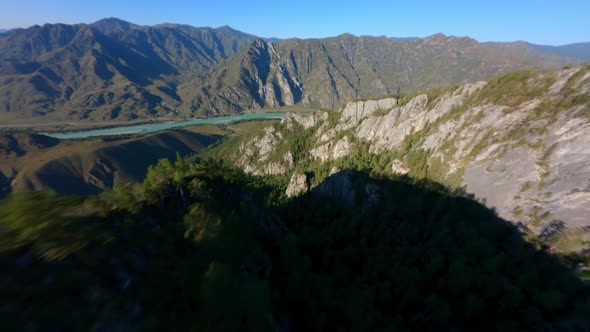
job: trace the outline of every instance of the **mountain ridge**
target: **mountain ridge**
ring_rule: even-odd
[[[536,50],[524,50],[519,46],[482,44],[468,37],[446,36],[440,33],[423,38],[396,39],[387,37],[357,36],[349,34],[319,39],[264,39],[224,26],[217,28],[197,28],[186,25],[168,24],[141,26],[115,18],[106,18],[90,24],[47,24],[2,34],[0,38],[0,109],[0,120],[7,123],[29,119],[38,122],[65,120],[97,121],[147,119],[160,116],[183,117],[238,113],[244,110],[298,105],[302,107],[335,107],[353,99],[393,93],[400,89],[405,93],[482,79],[501,73],[526,67],[553,69],[573,61],[569,58]],[[251,63],[246,74],[236,63]],[[255,58],[269,49],[265,62]],[[268,73],[270,77],[258,77],[258,73]],[[257,48],[249,53],[243,50]]]
[[[226,24],[218,27],[195,26],[190,24],[182,23],[163,22],[151,25],[140,25],[115,17],[106,17],[90,23],[46,23],[42,25],[55,25],[59,24],[68,25],[84,25],[111,24],[123,24],[136,27],[147,27],[174,26],[182,26],[190,28],[229,29],[238,32],[249,34],[239,30],[235,29]],[[360,34],[359,36],[349,32],[344,32],[339,35],[330,37],[301,37],[293,36],[277,38],[279,37],[269,37],[257,36],[260,38],[266,40],[274,40],[278,41],[292,39],[323,39],[337,37],[344,35],[349,35],[357,37],[383,37],[403,41],[417,39],[422,39],[438,35],[449,37],[469,37],[467,36],[460,36],[450,35],[443,32],[438,32],[422,37],[411,36],[405,37],[401,37],[381,35],[380,36]],[[551,45],[549,44],[540,44],[529,42],[525,40],[505,41],[478,41],[479,43],[486,44],[503,43],[507,44],[524,43],[537,47],[546,47],[563,48],[571,46],[584,45],[590,43],[584,41],[562,44]],[[40,27],[39,23],[28,27],[21,27],[6,29],[0,29],[0,32],[6,32],[14,30],[24,30],[35,27]]]
[[[406,176],[416,179],[428,179],[471,193],[506,220],[511,220],[537,235],[544,234],[549,244],[560,250],[585,250],[590,237],[588,215],[590,156],[586,148],[590,134],[590,66],[566,69],[546,74],[532,70],[523,70],[495,77],[487,81],[472,82],[462,86],[437,89],[405,97],[396,96],[350,102],[335,111],[319,111],[305,115],[288,113],[279,124],[252,133],[218,148],[213,155],[232,162],[246,172],[256,175],[292,175],[287,192],[292,196],[307,192],[336,169],[372,170],[375,174]]]
[[[252,108],[256,109],[301,104],[305,107],[334,108],[349,100],[393,93],[400,89],[406,94],[434,87],[465,83],[471,80],[484,79],[495,74],[530,66],[547,69],[567,63],[569,59],[563,59],[553,56],[538,58],[536,54],[527,58],[484,45],[468,37],[458,37],[436,34],[425,38],[400,41],[385,37],[354,36],[349,33],[335,37],[320,39],[287,39],[265,46],[261,40],[250,45],[252,52],[238,53],[226,62],[235,69],[220,67],[210,80],[189,83],[191,91],[201,91],[189,97],[200,101],[190,107],[222,109],[232,108],[236,110]],[[239,77],[227,75],[240,70],[248,70],[248,75],[241,82]],[[272,51],[272,56],[266,54],[266,60],[261,62],[254,58],[268,50]],[[237,93],[230,104],[227,97],[219,101],[218,95]],[[256,64],[256,68],[241,67],[243,63]],[[249,89],[251,93],[245,96],[239,93]],[[260,77],[256,76],[259,71],[266,74]],[[288,96],[284,101],[280,96],[284,94]],[[269,72],[273,77],[267,83]],[[300,98],[290,97],[300,94]]]

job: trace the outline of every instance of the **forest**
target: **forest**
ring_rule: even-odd
[[[194,158],[178,156],[176,161],[162,160],[151,168],[142,184],[121,186],[92,196],[66,196],[47,191],[14,193],[0,203],[0,277],[2,281],[0,311],[4,330],[53,331],[162,331],[329,331],[586,331],[590,325],[590,289],[572,273],[569,265],[548,252],[547,248],[463,193],[424,179],[379,176],[360,170],[345,170],[329,176],[305,195],[288,199],[284,194],[287,180],[280,176],[251,176],[215,158],[196,162]]]

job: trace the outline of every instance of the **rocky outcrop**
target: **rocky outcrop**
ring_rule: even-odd
[[[487,149],[493,152],[483,151],[490,156],[465,167],[464,183],[467,189],[486,201],[486,205],[494,207],[502,217],[528,224],[530,228],[538,233],[542,231],[546,225],[554,221],[563,221],[570,228],[581,228],[590,226],[587,216],[590,212],[590,151],[586,148],[590,142],[590,124],[587,119],[575,117],[576,110],[564,111],[555,123],[540,122],[539,124],[545,133],[536,139],[530,138],[533,142],[540,142],[540,148],[535,149],[527,146],[517,147],[502,153],[502,145],[493,145]]]
[[[391,168],[392,173],[400,175],[404,175],[408,173],[409,171],[409,169],[404,166],[402,161],[398,159],[392,161]]]
[[[307,178],[305,174],[295,172],[292,176],[286,190],[286,197],[293,197],[298,196],[307,192],[308,190]]]
[[[373,114],[378,111],[384,111],[389,110],[397,104],[397,99],[393,98],[386,98],[384,99],[352,102],[346,104],[342,111],[342,121],[348,121],[359,122],[363,119]]]
[[[294,104],[300,100],[301,90],[301,84],[296,77],[292,77],[277,53],[272,43],[268,43],[260,39],[256,39],[252,44],[248,52],[250,64],[243,67],[242,75],[244,75],[246,80],[253,80],[250,85],[250,89],[254,88],[257,93],[254,99],[258,107],[270,106],[271,107],[277,107]]]
[[[430,178],[454,187],[461,187],[495,210],[502,218],[522,224],[539,235],[552,225],[562,223],[568,229],[584,233],[590,226],[587,216],[590,212],[590,151],[590,104],[588,96],[590,89],[590,70],[586,68],[575,68],[547,75],[532,73],[521,79],[529,86],[527,95],[514,94],[511,100],[498,92],[498,83],[476,82],[445,91],[435,98],[423,93],[403,102],[389,97],[381,100],[351,102],[342,108],[336,121],[325,112],[317,112],[311,115],[286,115],[283,125],[293,129],[295,123],[314,132],[309,143],[308,157],[326,164],[352,155],[362,146],[367,146],[371,153],[388,156],[395,152],[396,157],[387,161],[392,174],[415,176],[416,163],[423,159],[426,164],[419,166]],[[414,154],[414,160],[407,157],[410,152]],[[292,166],[285,163],[285,172]]]
[[[331,160],[334,160],[348,156],[352,150],[352,145],[348,137],[344,135],[344,137],[336,142],[332,141],[316,148],[311,150],[310,153],[313,158],[321,160],[323,162]]]
[[[427,95],[419,95],[410,100],[407,104],[393,108],[390,112],[385,115],[375,116],[370,116],[358,120],[357,136],[371,142],[371,151],[379,152],[385,150],[390,150],[399,146],[406,136],[422,130],[427,123],[432,123],[463,103],[470,95],[484,87],[487,82],[477,82],[463,87],[447,94],[435,101],[430,101]],[[341,122],[346,121],[345,117],[341,117]],[[429,105],[429,102],[435,105],[433,106]]]
[[[308,129],[317,125],[317,124],[324,123],[328,118],[328,112],[315,112],[306,115],[295,113],[287,113],[280,122],[284,125],[290,130],[294,130],[294,123],[300,124],[304,129]]]
[[[274,153],[276,146],[280,143],[283,138],[282,134],[274,127],[268,127],[263,130],[262,136],[257,136],[246,142],[242,142],[238,149],[240,156],[237,160],[237,164],[247,173],[255,175],[276,175],[283,174],[293,169],[295,165],[293,154],[289,151],[282,155],[280,160],[269,161],[269,157]]]

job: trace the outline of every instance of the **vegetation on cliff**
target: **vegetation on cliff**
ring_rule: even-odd
[[[522,239],[515,227],[498,218],[493,211],[462,195],[432,182],[373,177],[363,172],[343,172],[334,174],[304,196],[289,200],[283,195],[285,183],[280,177],[251,177],[214,159],[195,164],[190,158],[178,158],[176,162],[163,161],[150,168],[142,185],[118,187],[94,197],[68,197],[47,192],[15,193],[0,203],[0,260],[3,282],[1,311],[4,329],[54,330],[275,330],[438,330],[442,329],[496,331],[571,330],[589,325],[589,289],[556,259]]]

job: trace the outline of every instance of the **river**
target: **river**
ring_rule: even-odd
[[[246,120],[281,119],[285,113],[279,112],[264,112],[260,113],[247,113],[234,116],[213,117],[209,118],[173,122],[159,123],[152,123],[136,125],[109,128],[67,132],[58,132],[42,133],[45,135],[60,139],[75,139],[88,138],[100,136],[107,136],[129,134],[143,134],[191,125],[208,124],[228,124]]]

